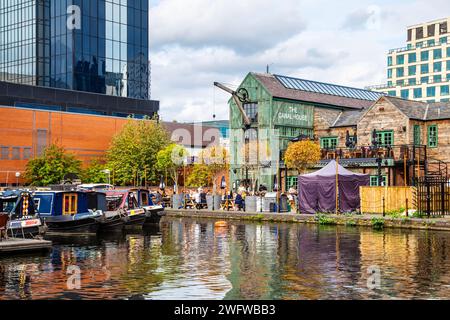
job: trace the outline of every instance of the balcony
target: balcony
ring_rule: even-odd
[[[381,147],[371,146],[359,146],[355,148],[347,148],[325,149],[321,149],[321,160],[317,166],[318,167],[322,167],[328,164],[332,160],[339,159],[339,163],[345,167],[351,167],[355,168],[362,167],[377,167],[380,160],[383,167],[392,167],[406,160],[409,166],[413,160],[414,162],[418,161],[423,162],[426,157],[426,146],[401,145],[399,146],[385,146]]]

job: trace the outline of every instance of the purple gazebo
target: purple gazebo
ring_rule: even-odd
[[[352,172],[337,164],[333,159],[326,167],[316,172],[299,176],[298,183],[299,212],[313,214],[320,212],[335,212],[336,208],[336,175],[338,172],[339,208],[339,212],[351,212],[360,208],[360,192],[359,190],[361,186],[367,186],[371,183],[369,175],[361,174]]]

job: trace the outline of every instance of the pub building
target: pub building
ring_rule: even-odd
[[[337,159],[341,165],[352,171],[370,175],[370,182],[372,186],[384,185],[395,186],[413,185],[416,178],[426,175],[434,175],[447,176],[447,167],[450,138],[449,122],[450,118],[450,103],[429,103],[405,100],[365,90],[271,74],[249,73],[229,101],[230,109],[230,151],[231,161],[230,172],[231,182],[235,188],[244,186],[256,191],[261,187],[271,191],[279,186],[281,191],[297,187],[298,171],[285,168],[283,156],[290,142],[306,139],[317,141],[321,146],[321,161],[311,171],[325,167],[332,159]],[[248,154],[253,142],[258,142],[258,155],[256,160]],[[261,155],[261,145],[270,156],[268,160]]]

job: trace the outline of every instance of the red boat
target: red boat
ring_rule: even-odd
[[[146,211],[139,204],[139,200],[135,191],[127,190],[114,190],[110,191],[106,191],[106,195],[107,209],[108,212],[116,212],[118,211],[127,216],[128,216],[128,220],[125,224],[125,227],[143,226],[145,222],[146,218]]]

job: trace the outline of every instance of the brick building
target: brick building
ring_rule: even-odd
[[[447,165],[450,161],[449,149],[450,137],[450,103],[428,103],[406,100],[399,98],[387,96],[383,96],[372,105],[357,111],[325,111],[317,109],[315,113],[316,120],[315,134],[322,147],[322,160],[318,167],[326,165],[330,159],[339,157],[341,164],[350,169],[371,175],[371,185],[378,185],[379,167],[377,159],[381,159],[381,175],[384,182],[390,185],[397,185],[412,184],[414,178],[433,173],[446,174]]]

